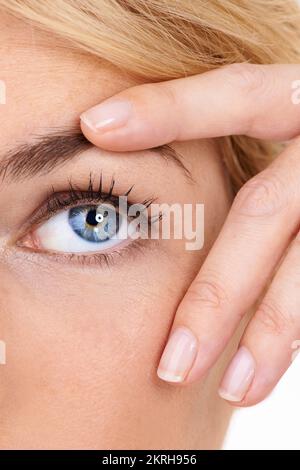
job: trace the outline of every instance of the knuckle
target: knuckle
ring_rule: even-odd
[[[159,117],[160,121],[160,128],[164,128],[164,141],[169,142],[181,139],[180,134],[181,126],[178,117],[181,113],[181,108],[182,104],[179,99],[175,86],[170,83],[167,84],[163,82],[161,83],[153,83],[142,85],[145,89],[147,98],[148,109],[159,109],[160,113]]]
[[[247,182],[239,191],[234,201],[232,208],[232,212],[238,215],[242,215],[256,217],[274,215],[282,208],[284,200],[284,189],[280,180],[273,174],[269,174],[265,173],[261,173]]]
[[[256,316],[257,321],[260,323],[264,330],[272,334],[279,335],[286,332],[292,327],[294,323],[293,318],[274,302],[270,301],[263,301],[258,310]]]
[[[178,103],[178,99],[176,90],[176,86],[175,88],[172,83],[167,83],[161,82],[163,83],[153,84],[149,84],[149,86],[151,86],[155,88],[160,95],[162,97],[167,101],[169,110],[170,109],[174,109],[174,107],[177,107]]]
[[[273,81],[271,79],[264,66],[260,65],[245,63],[238,63],[225,66],[225,78],[226,82],[230,88],[238,98],[237,101],[239,101],[247,111],[244,115],[240,117],[240,121],[241,133],[251,135],[257,133],[257,125],[262,121],[260,120],[258,108],[252,104],[260,101],[263,96],[267,95],[273,87]]]
[[[215,279],[199,278],[194,281],[189,291],[188,299],[191,304],[215,309],[220,310],[227,302],[227,295],[223,287],[221,287],[221,283]]]
[[[240,90],[244,93],[261,93],[265,87],[266,81],[266,75],[265,68],[260,65],[245,63],[236,63],[224,67],[228,83],[234,86],[235,90]]]

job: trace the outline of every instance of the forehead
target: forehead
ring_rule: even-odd
[[[133,80],[127,77],[114,67],[90,55],[84,53],[69,43],[22,21],[1,13],[0,20],[0,80],[5,83],[6,91],[6,104],[0,104],[0,122],[1,134],[0,151],[14,142],[28,139],[32,136],[53,127],[62,127],[76,124],[80,113],[88,107],[117,92],[134,84]]]

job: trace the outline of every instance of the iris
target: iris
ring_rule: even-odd
[[[89,242],[100,243],[108,240],[116,236],[119,230],[120,222],[120,215],[115,208],[106,204],[101,204],[97,206],[93,205],[87,205],[75,207],[69,210],[68,219],[70,225],[73,231],[81,238]]]

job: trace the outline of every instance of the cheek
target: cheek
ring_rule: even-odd
[[[108,269],[76,271],[58,264],[55,270],[24,262],[10,269],[2,268],[0,332],[7,345],[7,365],[2,373],[0,389],[2,393],[1,410],[11,408],[17,421],[23,418],[17,407],[19,406],[34,426],[35,421],[64,418],[92,432],[91,417],[101,416],[102,424],[111,439],[115,438],[115,428],[121,424],[137,431],[137,426],[132,424],[147,408],[147,403],[153,402],[154,409],[158,402],[153,392],[160,386],[156,374],[156,367],[177,305],[193,275],[190,260],[177,256],[175,264],[172,256],[154,252],[153,255],[140,255],[140,262],[136,261]]]

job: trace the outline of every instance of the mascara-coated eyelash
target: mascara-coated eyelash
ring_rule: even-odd
[[[103,190],[103,177],[101,173],[98,183],[95,184],[95,179],[90,173],[87,186],[84,190],[74,185],[69,178],[67,190],[57,192],[53,185],[48,193],[46,202],[36,210],[30,219],[30,225],[36,225],[51,217],[54,214],[62,210],[84,204],[93,204],[109,202],[117,207],[120,195],[128,198],[134,187],[134,185],[130,186],[126,192],[121,194],[115,194],[114,191],[116,180],[112,178],[108,192]],[[154,196],[140,202],[146,211],[155,200]],[[128,208],[137,203],[128,201]],[[149,218],[149,224],[151,224],[155,221]]]
[[[90,173],[87,190],[83,190],[76,188],[70,179],[68,182],[68,190],[58,194],[52,186],[52,195],[48,198],[47,205],[47,211],[51,214],[70,206],[75,205],[79,202],[85,201],[89,203],[95,202],[107,202],[107,201],[117,204],[119,195],[114,195],[115,179],[112,178],[109,190],[105,193],[103,190],[103,178],[101,173],[98,185],[95,190],[93,179]],[[134,187],[132,185],[122,196],[128,197]],[[65,194],[65,198],[60,197]]]
[[[47,219],[57,218],[56,213],[62,213],[77,207],[80,212],[84,203],[93,206],[99,204],[112,204],[118,210],[119,195],[114,194],[115,180],[113,177],[108,192],[103,192],[103,186],[102,173],[96,187],[90,173],[87,189],[83,190],[75,187],[69,179],[69,190],[57,193],[52,186],[52,194],[50,194],[46,202],[33,216],[30,221],[30,225],[28,230],[17,245],[20,247],[26,248],[36,252],[42,253],[66,260],[66,258],[72,261],[78,261],[82,263],[86,261],[90,264],[94,262],[109,264],[115,258],[114,255],[121,255],[129,252],[131,248],[138,248],[139,240],[132,241],[124,247],[116,247],[106,253],[100,248],[100,252],[86,253],[88,252],[79,253],[69,252],[69,245],[65,250],[61,250],[56,251],[57,242],[55,242],[55,248],[49,251],[41,246],[35,245],[28,242],[33,240],[34,231],[39,229]],[[154,200],[154,198],[142,201],[142,211],[137,211],[137,216],[143,212],[147,212],[143,216],[147,226],[150,228],[153,222],[149,216],[147,209]],[[122,196],[128,197],[134,187],[132,185]],[[128,209],[137,203],[128,203]],[[123,213],[123,216],[128,217],[128,215]],[[135,218],[131,216],[131,221]]]

